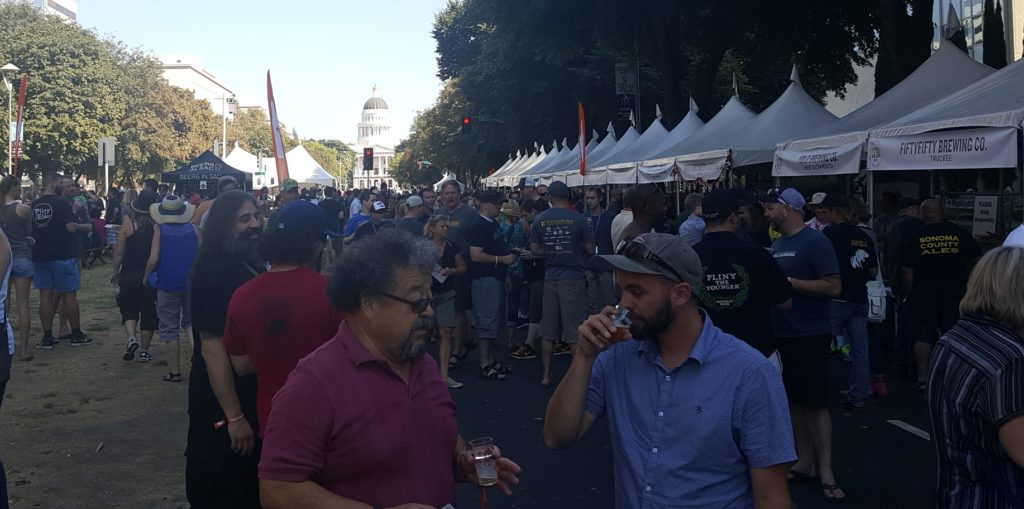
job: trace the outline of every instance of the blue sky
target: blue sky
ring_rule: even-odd
[[[405,137],[415,112],[431,106],[441,86],[436,76],[435,43],[430,33],[435,13],[443,7],[447,0],[383,0],[355,1],[295,0],[288,2],[257,0],[78,0],[78,23],[155,55],[188,55],[198,57],[202,66],[235,91],[242,105],[266,105],[265,74],[271,70],[279,117],[290,129],[294,126],[301,138],[332,138],[354,143],[363,102],[368,98],[375,83],[392,111],[394,127],[399,139]]]

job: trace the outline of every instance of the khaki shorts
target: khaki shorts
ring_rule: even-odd
[[[577,329],[587,317],[586,279],[572,280],[544,281],[543,312],[540,331],[543,339],[553,341],[563,340],[568,343],[575,343],[578,335]]]

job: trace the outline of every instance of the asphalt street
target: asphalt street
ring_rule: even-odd
[[[613,468],[607,422],[602,418],[581,442],[564,451],[549,450],[543,445],[542,433],[544,412],[553,389],[539,387],[541,368],[540,358],[529,360],[502,360],[514,370],[507,381],[482,380],[478,376],[476,351],[470,354],[462,368],[451,373],[452,377],[464,383],[465,387],[451,391],[457,404],[460,433],[468,440],[481,436],[492,436],[505,455],[523,466],[520,483],[512,497],[506,497],[496,490],[488,491],[488,508],[610,508],[614,506]],[[914,392],[911,383],[889,376],[889,397],[872,401],[863,412],[848,413],[839,406],[839,392],[847,378],[850,365],[840,359],[832,359],[830,365],[831,405],[834,427],[834,467],[838,483],[847,493],[846,507],[908,509],[933,507],[934,475],[934,456],[929,439],[928,417],[924,396]],[[790,488],[794,506],[801,508],[836,507],[824,499],[817,484],[791,484]],[[480,507],[479,488],[461,484],[458,489],[459,509]],[[555,357],[553,372],[556,378],[566,371],[570,356]]]

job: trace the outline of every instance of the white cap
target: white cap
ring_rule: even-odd
[[[375,212],[379,212],[384,210],[387,208],[383,201],[377,201],[373,203],[373,211]]]
[[[822,203],[827,197],[827,193],[823,192],[817,192],[812,195],[812,198],[808,204],[811,205],[818,205]]]
[[[1008,235],[1003,244],[1003,246],[1014,247],[1024,247],[1024,225],[1020,225]]]

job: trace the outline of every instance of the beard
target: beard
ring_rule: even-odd
[[[258,249],[262,232],[258,227],[254,229],[248,229],[238,234],[226,243],[225,250],[230,256],[252,265],[261,265],[263,262],[258,253]]]
[[[662,306],[649,318],[630,311],[630,317],[633,322],[630,327],[630,331],[633,338],[640,340],[656,340],[658,335],[667,330],[672,324],[675,318],[673,308],[670,300],[667,297],[663,302]]]
[[[399,354],[401,359],[410,361],[418,358],[426,352],[427,346],[427,335],[430,334],[434,327],[434,319],[431,317],[420,316],[414,323],[407,338],[401,345]]]

